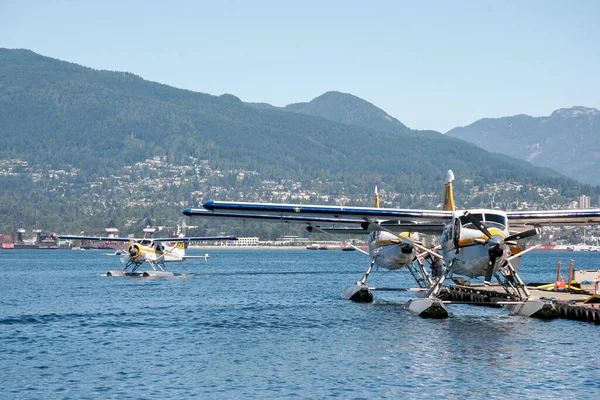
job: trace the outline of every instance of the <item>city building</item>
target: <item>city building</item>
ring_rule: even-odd
[[[581,195],[580,197],[579,195],[579,209],[589,209],[590,207],[590,197],[585,195]]]

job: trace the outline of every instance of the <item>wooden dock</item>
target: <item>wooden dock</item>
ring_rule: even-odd
[[[591,297],[591,294],[571,293],[567,291],[554,291],[542,290],[528,286],[527,288],[533,297],[544,299],[554,302],[560,318],[569,319],[587,322],[596,325],[600,325],[600,303],[583,304],[585,300]],[[452,285],[448,286],[450,298],[444,299],[456,302],[467,302],[479,305],[493,307],[502,307],[498,302],[516,300],[505,292],[501,285]]]

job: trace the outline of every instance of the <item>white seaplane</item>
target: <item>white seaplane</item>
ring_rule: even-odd
[[[600,209],[536,211],[505,211],[486,209],[455,210],[452,186],[454,174],[448,170],[444,189],[442,210],[429,210],[380,208],[377,200],[375,207],[326,206],[306,204],[287,204],[209,201],[204,203],[202,209],[187,209],[183,211],[184,215],[220,218],[235,218],[306,223],[309,231],[317,231],[329,234],[340,233],[366,233],[370,235],[368,254],[372,260],[364,276],[354,285],[344,291],[343,296],[351,300],[369,302],[373,300],[372,291],[379,289],[366,286],[366,281],[374,265],[393,270],[409,267],[420,289],[416,288],[417,298],[410,300],[406,305],[407,310],[424,317],[445,318],[448,314],[444,304],[452,303],[443,299],[444,283],[447,278],[455,279],[455,275],[472,278],[484,276],[484,283],[489,284],[493,275],[514,301],[498,302],[513,314],[549,318],[559,316],[552,302],[533,298],[517,272],[521,256],[531,249],[521,251],[522,240],[538,234],[542,225],[590,225],[600,223]],[[446,268],[442,278],[434,281],[428,275],[420,259],[426,253],[443,258]],[[439,252],[426,248],[419,240],[418,233],[432,235],[440,235]],[[345,226],[342,228],[331,228],[331,224]],[[502,271],[506,271],[510,279],[506,279]]]
[[[159,277],[171,277],[181,275],[180,273],[171,272],[166,270],[165,264],[169,262],[182,262],[188,259],[202,259],[206,260],[209,258],[208,254],[201,256],[194,256],[186,255],[187,244],[192,241],[221,241],[238,240],[235,236],[186,237],[182,233],[178,233],[178,235],[174,237],[155,238],[145,234],[145,238],[107,237],[101,237],[70,235],[62,235],[58,237],[67,240],[102,241],[107,241],[128,243],[127,251],[121,260],[126,264],[122,270],[109,270],[106,275],[111,276]],[[146,264],[151,268],[144,269],[139,268]],[[145,233],[150,232],[146,228]]]

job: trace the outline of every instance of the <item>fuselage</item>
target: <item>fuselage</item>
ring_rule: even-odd
[[[369,252],[374,261],[377,266],[390,270],[396,270],[404,267],[413,262],[416,258],[417,250],[408,243],[402,242],[397,236],[387,232],[378,231],[370,233],[369,242]],[[411,234],[404,232],[398,236],[405,237],[409,237],[413,240],[418,240],[416,234]]]
[[[464,211],[454,211],[453,222],[446,225],[442,234],[442,252],[446,265],[451,266],[453,273],[470,277],[484,276],[490,261],[490,248],[496,251],[494,266],[494,272],[500,269],[511,254],[509,246],[503,244],[503,239],[509,235],[508,224],[506,213],[498,210],[469,210],[481,222],[493,237],[489,238],[463,215]]]
[[[184,261],[185,250],[183,242],[174,243],[166,242],[155,242],[150,239],[143,239],[129,245],[128,250],[129,256],[132,261],[140,264],[146,261],[151,262],[179,262]]]

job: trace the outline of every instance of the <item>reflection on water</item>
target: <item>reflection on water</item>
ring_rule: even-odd
[[[341,291],[361,276],[367,265],[361,253],[290,251],[213,251],[210,261],[192,260],[177,265],[176,271],[195,274],[182,280],[101,277],[106,270],[117,268],[118,260],[89,252],[59,251],[0,251],[0,342],[2,349],[0,383],[7,398],[228,398],[252,397],[427,398],[572,398],[575,388],[578,399],[598,399],[600,368],[596,354],[598,327],[580,322],[561,320],[547,322],[508,315],[505,310],[461,305],[451,307],[451,317],[445,320],[427,320],[407,314],[401,305],[411,297],[408,293],[377,292],[374,304],[355,304],[340,298]],[[563,257],[563,264],[577,255],[576,266],[586,270],[596,263],[597,254],[571,254],[535,253],[523,261],[521,270],[526,281],[553,281],[557,257]],[[372,283],[379,286],[410,285],[409,273],[379,271],[372,273]]]

